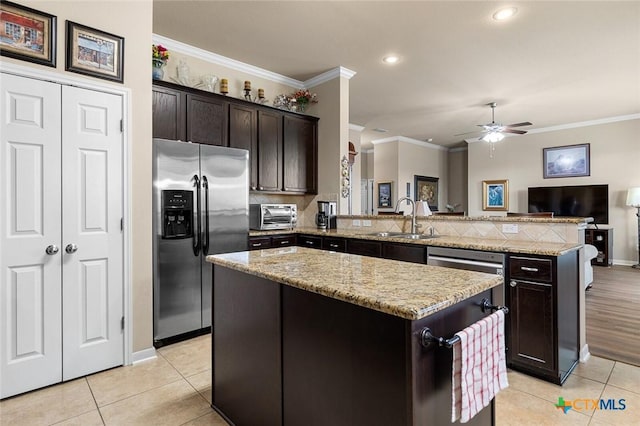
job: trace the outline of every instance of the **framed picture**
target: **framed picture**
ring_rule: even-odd
[[[508,211],[508,203],[509,199],[508,186],[508,180],[485,180],[483,183],[483,188],[482,192],[483,196],[483,210],[488,211]]]
[[[66,70],[95,77],[123,83],[124,38],[75,23],[67,20],[66,27],[66,36],[67,40],[66,53]]]
[[[51,67],[56,67],[56,16],[3,0],[0,4],[0,54],[5,56]]]
[[[543,148],[543,178],[549,178],[590,176],[590,143],[548,148]]]
[[[392,182],[379,182],[378,185],[378,208],[393,208],[392,193]]]
[[[433,211],[438,211],[438,184],[439,178],[414,175],[415,201],[427,201],[429,208]]]

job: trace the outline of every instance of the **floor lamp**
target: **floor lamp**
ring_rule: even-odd
[[[637,208],[636,216],[638,217],[638,264],[633,265],[632,268],[640,269],[640,187],[635,187],[628,190],[627,198],[626,202],[627,206],[631,206]]]

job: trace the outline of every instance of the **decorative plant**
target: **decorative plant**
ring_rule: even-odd
[[[289,95],[289,99],[294,99],[298,105],[303,105],[305,106],[310,103],[316,103],[318,102],[317,98],[317,94],[313,93],[306,89],[301,89]]]
[[[169,56],[170,56],[169,52],[166,48],[161,45],[152,45],[152,59],[155,60],[159,60],[165,63],[169,60]]]

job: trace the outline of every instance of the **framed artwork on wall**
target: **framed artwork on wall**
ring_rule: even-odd
[[[483,198],[483,211],[508,211],[508,203],[509,199],[508,186],[508,180],[484,180],[482,190]]]
[[[56,16],[4,0],[0,4],[0,10],[2,29],[0,33],[0,55],[52,67],[56,67]]]
[[[393,208],[392,193],[392,182],[379,182],[378,185],[378,208]]]
[[[550,178],[589,176],[590,176],[590,144],[581,144],[547,148],[543,148],[543,178]]]
[[[124,38],[82,25],[71,21],[67,21],[66,28],[66,70],[95,77],[123,83]]]
[[[439,178],[414,175],[415,201],[427,201],[429,208],[433,211],[438,211],[438,184]]]

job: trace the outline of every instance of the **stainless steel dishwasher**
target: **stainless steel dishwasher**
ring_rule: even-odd
[[[431,265],[489,273],[504,276],[505,260],[505,255],[500,253],[472,250],[452,248],[434,247],[427,247],[427,264]],[[504,293],[504,286],[505,285],[492,289],[493,305],[504,305],[505,300]]]

